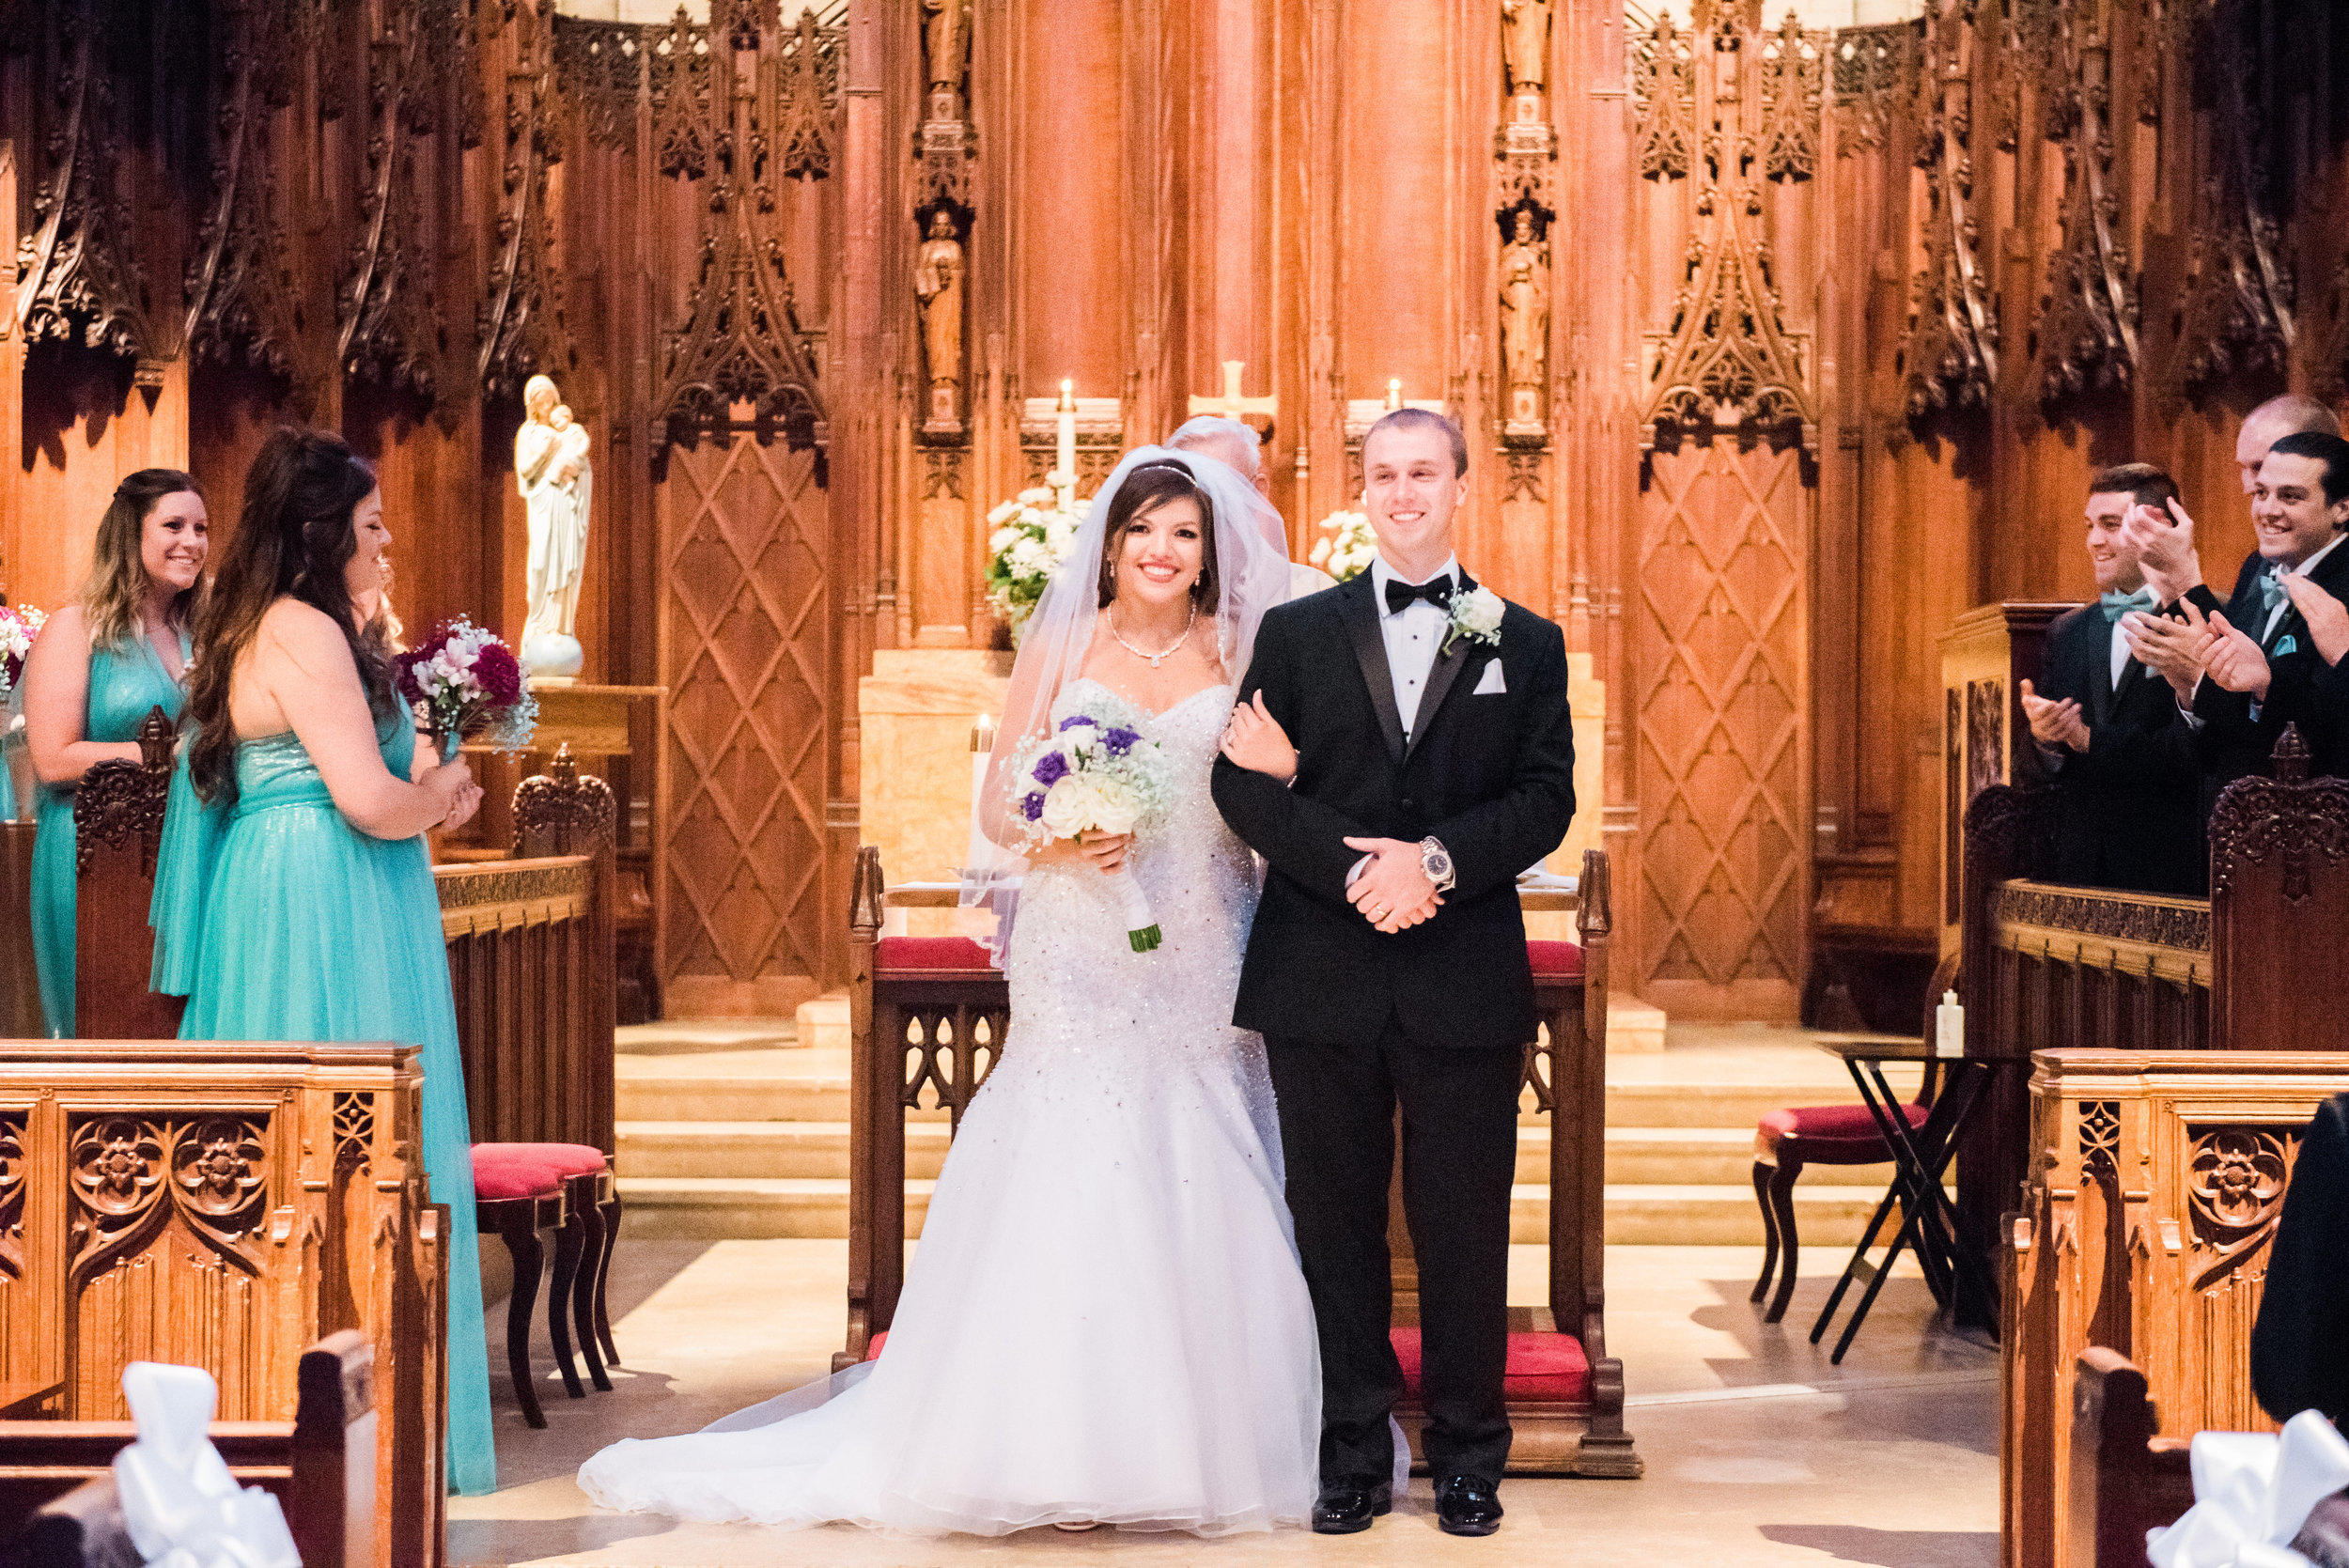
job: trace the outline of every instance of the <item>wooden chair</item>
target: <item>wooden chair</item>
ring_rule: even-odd
[[[305,1568],[372,1568],[379,1559],[377,1488],[379,1424],[375,1405],[375,1350],[356,1329],[332,1334],[304,1352],[298,1366],[299,1399],[293,1421],[214,1422],[211,1439],[240,1483],[262,1486],[279,1497]],[[113,1457],[137,1436],[132,1421],[0,1421],[0,1542],[12,1542],[5,1559],[24,1568],[70,1568],[141,1561],[127,1541],[110,1468]]]
[[[1778,1287],[1763,1318],[1766,1323],[1781,1321],[1797,1282],[1799,1241],[1792,1193],[1806,1165],[1866,1165],[1890,1162],[1893,1152],[1864,1104],[1848,1103],[1783,1109],[1765,1114],[1758,1122],[1752,1181],[1765,1229],[1765,1259],[1749,1300],[1762,1302],[1778,1269]],[[1928,1060],[1916,1097],[1900,1108],[1912,1131],[1924,1126],[1938,1086],[1939,1063]],[[1955,978],[1956,955],[1952,954],[1937,969],[1929,986],[1924,1039],[1933,1039],[1934,1004]]]
[[[563,1274],[566,1260],[576,1270],[577,1248],[566,1251],[560,1234],[570,1226],[566,1178],[554,1166],[519,1156],[514,1145],[477,1144],[472,1149],[478,1231],[501,1236],[513,1259],[513,1284],[508,1303],[506,1339],[510,1379],[528,1425],[540,1430],[548,1424],[535,1388],[530,1357],[530,1323],[546,1261],[539,1232],[558,1233],[556,1281],[550,1300],[549,1329],[568,1396],[579,1399],[584,1395],[570,1356],[563,1308],[575,1280]]]
[[[1621,1362],[1604,1354],[1604,1077],[1610,889],[1605,854],[1586,854],[1579,909],[1580,943],[1530,942],[1543,1037],[1526,1052],[1526,1080],[1537,1110],[1552,1119],[1549,1304],[1546,1314],[1513,1314],[1507,1377],[1513,1425],[1512,1472],[1637,1477],[1642,1466],[1623,1428],[1624,1389]],[[837,1371],[879,1353],[903,1285],[905,1113],[933,1096],[955,1126],[993,1063],[1010,1022],[1007,983],[981,945],[964,938],[881,937],[882,913],[890,901],[876,847],[859,851],[851,891],[850,1231],[848,1344],[833,1359]],[[1424,1417],[1417,1403],[1418,1330],[1407,1323],[1393,1331],[1407,1386],[1395,1416],[1414,1440]]]

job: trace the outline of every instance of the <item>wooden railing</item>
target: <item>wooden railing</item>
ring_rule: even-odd
[[[39,1415],[71,1421],[124,1420],[120,1372],[134,1358],[200,1365],[217,1379],[222,1421],[285,1421],[296,1418],[302,1352],[329,1333],[355,1327],[377,1348],[375,1389],[383,1429],[374,1492],[391,1526],[381,1562],[404,1565],[436,1560],[442,1521],[445,1316],[441,1230],[446,1211],[429,1203],[420,1159],[420,1075],[414,1048],[370,1045],[69,1041],[0,1041],[0,1382],[51,1389]]]

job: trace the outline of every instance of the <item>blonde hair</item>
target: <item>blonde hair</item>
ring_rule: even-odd
[[[98,527],[90,571],[79,595],[92,648],[120,648],[138,635],[150,582],[142,559],[143,525],[158,503],[171,494],[201,492],[191,475],[183,471],[153,468],[138,470],[120,480]],[[196,584],[177,594],[165,613],[169,625],[184,632],[194,626],[208,582],[200,577]]]

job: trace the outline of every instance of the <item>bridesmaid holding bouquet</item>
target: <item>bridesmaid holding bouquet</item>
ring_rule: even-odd
[[[23,656],[21,691],[26,750],[39,786],[31,896],[34,944],[45,1029],[53,1039],[75,1035],[76,906],[74,798],[84,775],[99,762],[141,759],[137,728],[155,706],[176,721],[180,713],[192,627],[200,608],[208,547],[208,512],[190,474],[176,470],[145,469],[121,479],[98,528],[90,571],[78,600],[51,615]]]
[[[156,878],[154,989],[188,997],[182,1039],[390,1041],[421,1046],[423,1155],[434,1202],[447,1204],[448,1464],[455,1491],[484,1494],[496,1485],[465,1090],[427,830],[457,827],[472,816],[482,796],[464,763],[419,755],[412,716],[397,695],[381,598],[388,535],[373,472],[336,436],[287,428],[269,437],[249,472],[241,525],[225,551],[197,639],[182,768],[176,778]]]

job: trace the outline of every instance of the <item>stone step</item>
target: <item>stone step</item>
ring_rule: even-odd
[[[846,1122],[849,1113],[846,1052],[818,1048],[743,1048],[669,1056],[623,1056],[617,1062],[617,1114],[622,1122]],[[1707,1081],[1693,1063],[1676,1081],[1669,1077],[1609,1085],[1606,1122],[1610,1128],[1736,1128],[1750,1136],[1757,1119],[1771,1110],[1791,1106],[1858,1103],[1849,1082],[1785,1075],[1750,1081]],[[1913,1089],[1914,1073],[1890,1076],[1897,1092]],[[912,1111],[913,1121],[943,1121],[943,1111]],[[1529,1114],[1523,1120],[1528,1126],[1545,1126],[1548,1119]],[[1634,1058],[1643,1065],[1666,1062],[1668,1057]]]
[[[625,1207],[623,1235],[680,1239],[840,1238],[848,1233],[848,1185],[845,1178],[622,1176],[619,1181]],[[1750,1187],[1629,1184],[1607,1188],[1606,1240],[1614,1245],[1760,1245],[1764,1232]],[[1857,1241],[1882,1190],[1806,1183],[1796,1190],[1797,1227],[1807,1248],[1848,1248]],[[1548,1188],[1528,1185],[1515,1189],[1511,1238],[1519,1244],[1548,1241]],[[908,1181],[907,1234],[917,1236],[933,1184],[928,1181]]]
[[[619,1169],[633,1178],[846,1178],[849,1130],[845,1122],[629,1122],[618,1126]],[[1610,1184],[1719,1185],[1750,1190],[1753,1141],[1749,1128],[1610,1128],[1606,1174]],[[914,1181],[936,1178],[949,1144],[947,1124],[941,1120],[911,1123],[907,1129],[907,1176]],[[1545,1125],[1521,1128],[1516,1176],[1523,1185],[1547,1185],[1550,1131]],[[1805,1172],[1805,1186],[1867,1188],[1879,1192],[1889,1178],[1889,1166],[1819,1167]]]

